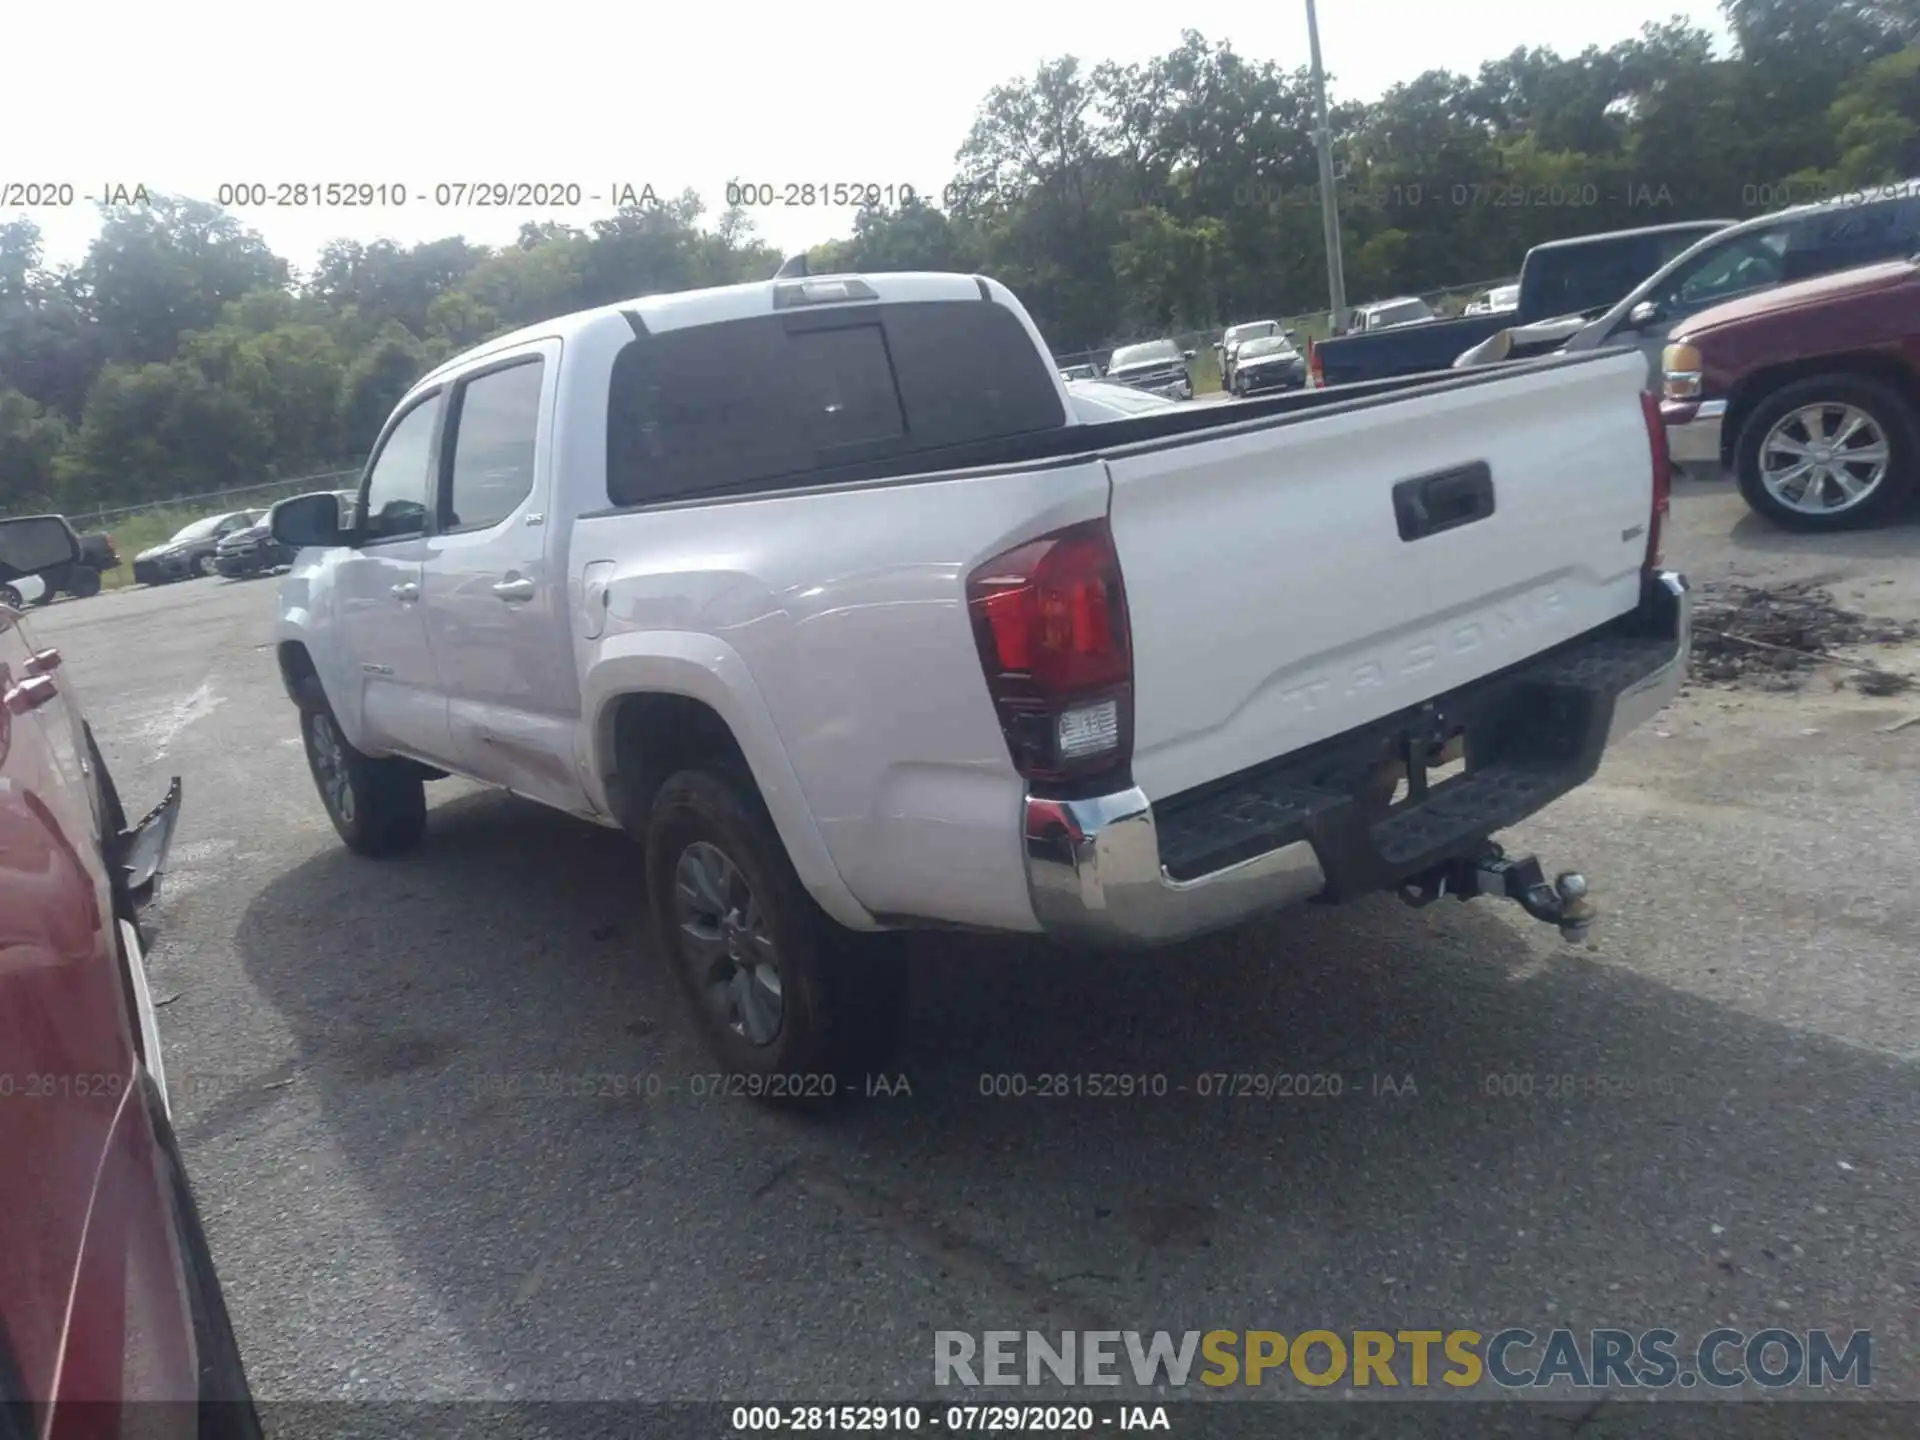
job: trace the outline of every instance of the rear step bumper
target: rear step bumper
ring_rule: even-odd
[[[1489,835],[1517,823],[1591,778],[1610,742],[1647,720],[1674,698],[1683,682],[1690,650],[1692,595],[1683,575],[1663,570],[1646,578],[1639,608],[1615,623],[1424,705],[1227,779],[1155,804],[1136,788],[1085,799],[1027,798],[1024,835],[1029,890],[1043,930],[1075,944],[1151,946],[1229,926],[1260,912],[1311,899],[1341,900],[1389,888],[1447,861],[1475,854]],[[1423,791],[1428,758],[1406,766],[1406,755],[1426,756],[1463,734],[1467,772],[1390,808],[1390,766]]]

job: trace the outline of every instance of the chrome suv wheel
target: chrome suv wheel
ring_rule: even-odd
[[[1913,405],[1896,389],[1871,375],[1836,374],[1810,377],[1788,384],[1755,405],[1742,425],[1735,448],[1734,465],[1742,495],[1755,510],[1785,528],[1807,531],[1837,530],[1871,523],[1885,516],[1912,490],[1914,463],[1920,456]]]

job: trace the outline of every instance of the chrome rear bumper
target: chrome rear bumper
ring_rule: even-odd
[[[1603,634],[1583,638],[1484,686],[1492,694],[1439,697],[1448,712],[1470,713],[1475,704],[1511,703],[1516,687],[1565,702],[1566,722],[1546,721],[1546,749],[1489,765],[1478,795],[1471,772],[1445,803],[1383,818],[1353,796],[1308,796],[1283,778],[1261,795],[1257,784],[1221,801],[1223,826],[1264,805],[1274,814],[1296,806],[1301,820],[1271,848],[1206,873],[1178,879],[1163,861],[1161,826],[1152,800],[1137,787],[1085,799],[1026,798],[1023,840],[1030,897],[1043,931],[1068,943],[1113,947],[1153,947],[1233,925],[1255,915],[1327,894],[1333,898],[1387,888],[1532,813],[1590,778],[1607,746],[1669,704],[1684,681],[1690,650],[1692,595],[1684,575],[1663,571],[1646,577],[1640,609]],[[1379,744],[1386,732],[1355,735],[1359,750]],[[1327,845],[1331,875],[1315,842]],[[1181,818],[1190,842],[1192,813]]]

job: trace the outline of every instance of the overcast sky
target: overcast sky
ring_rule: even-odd
[[[19,4],[6,22],[8,126],[0,135],[0,193],[11,182],[65,182],[81,197],[132,183],[213,200],[221,183],[384,182],[408,188],[409,204],[370,211],[238,210],[277,252],[303,268],[336,236],[415,242],[458,233],[483,244],[509,241],[525,218],[589,222],[612,205],[523,212],[436,209],[436,183],[555,181],[607,197],[621,183],[672,194],[692,184],[718,213],[727,180],[906,184],[937,197],[979,102],[990,88],[1059,55],[1138,62],[1174,48],[1184,27],[1290,69],[1308,61],[1303,0],[1064,3],[980,0],[951,8],[902,3],[639,5],[593,0],[445,7],[347,0],[289,11],[229,0],[109,1],[82,9]],[[1631,37],[1644,22],[1681,15],[1725,35],[1715,0],[1319,0],[1323,52],[1336,98],[1369,99],[1431,67],[1466,71],[1524,44],[1570,52]],[[788,252],[847,232],[851,210],[756,210],[758,233]],[[84,199],[69,211],[35,210],[53,263],[81,258],[99,223]]]

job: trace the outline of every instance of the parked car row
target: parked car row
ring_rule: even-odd
[[[219,543],[224,537],[257,525],[265,518],[264,510],[244,510],[203,517],[185,526],[166,541],[141,552],[134,558],[133,575],[137,583],[155,585],[213,574]]]

